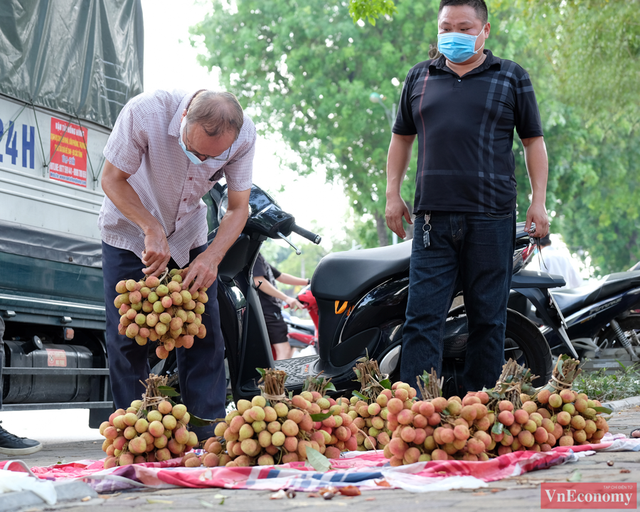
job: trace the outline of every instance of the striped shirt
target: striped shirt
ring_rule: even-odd
[[[172,258],[181,268],[189,264],[189,250],[204,245],[207,241],[207,206],[201,198],[224,176],[230,190],[243,191],[251,188],[256,136],[256,129],[251,119],[245,115],[243,125],[237,140],[232,144],[228,161],[208,159],[200,165],[192,164],[179,145],[178,139],[182,113],[195,93],[180,91],[156,91],[137,95],[127,103],[118,117],[104,150],[104,157],[119,169],[131,175],[128,181],[140,198],[143,205],[161,224],[167,237]],[[98,221],[103,241],[112,246],[131,251],[140,257],[145,248],[143,230],[123,215],[109,198],[105,196]]]
[[[542,136],[543,132],[535,95],[528,73],[514,62],[497,58],[485,49],[486,59],[480,66],[461,77],[448,68],[444,56],[417,64],[407,75],[393,132],[402,135],[417,135],[419,144],[414,214],[421,210],[476,213],[505,214],[514,210],[516,201],[515,159],[513,152],[514,128],[522,139]]]

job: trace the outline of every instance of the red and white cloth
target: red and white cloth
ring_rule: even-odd
[[[339,487],[352,485],[364,490],[387,488],[400,488],[414,492],[483,487],[486,483],[577,460],[580,455],[592,454],[596,451],[640,451],[640,439],[630,439],[623,435],[606,434],[600,444],[569,447],[557,447],[548,452],[519,451],[497,457],[485,462],[453,461],[440,461],[422,462],[392,468],[381,452],[348,452],[341,459],[331,460],[332,469],[324,473],[318,472],[303,461],[275,466],[195,468],[180,467],[180,458],[158,463],[148,463],[103,469],[103,461],[83,461],[40,468],[28,468],[19,461],[1,462],[0,469],[26,471],[42,479],[83,479],[99,493],[112,492],[136,488],[171,488],[180,487],[270,490],[291,489],[296,491],[311,492],[328,486]]]

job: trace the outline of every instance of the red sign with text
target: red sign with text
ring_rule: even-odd
[[[541,483],[541,509],[547,509],[637,509],[637,483],[602,483]]]
[[[89,129],[51,117],[50,153],[49,178],[87,188],[87,162],[86,143]]]
[[[48,366],[53,367],[67,367],[67,356],[65,350],[53,349],[46,349],[47,353],[47,358]]]

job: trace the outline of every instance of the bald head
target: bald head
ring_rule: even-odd
[[[232,93],[226,92],[202,91],[194,97],[188,109],[186,121],[188,127],[194,124],[199,124],[208,136],[215,137],[231,132],[237,138],[242,127],[244,119],[243,110],[237,99]]]

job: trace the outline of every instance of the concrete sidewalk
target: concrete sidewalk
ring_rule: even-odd
[[[357,511],[368,511],[372,506],[388,512],[428,509],[439,510],[452,507],[457,510],[480,511],[495,509],[526,511],[540,511],[540,484],[544,482],[565,482],[570,478],[576,480],[579,472],[581,482],[604,482],[631,483],[640,481],[640,454],[636,452],[615,452],[583,457],[578,462],[537,471],[491,483],[485,488],[474,490],[459,490],[418,494],[405,491],[384,489],[366,492],[354,498],[338,496],[329,501],[319,498],[309,497],[307,493],[299,493],[292,499],[271,500],[272,491],[258,491],[215,489],[198,489],[144,490],[91,497],[79,488],[69,501],[57,504],[54,510],[81,511],[92,510],[96,507],[111,512],[173,510],[206,510],[219,507],[224,501],[224,509],[231,511],[270,511],[306,509],[311,511],[348,508]],[[63,462],[102,459],[101,439],[97,440],[45,446],[41,452],[22,459],[29,467],[41,467]],[[628,401],[608,404],[614,411],[609,422],[611,432],[628,435],[633,428],[640,428],[640,405],[633,405]],[[46,505],[37,506],[31,502],[28,507],[29,511],[44,510]]]

